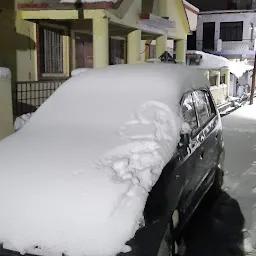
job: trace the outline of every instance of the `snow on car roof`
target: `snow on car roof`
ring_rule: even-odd
[[[177,65],[161,64],[141,64],[139,65],[121,65],[85,72],[70,79],[61,86],[32,116],[22,129],[0,142],[0,199],[1,203],[0,220],[0,240],[5,248],[24,253],[51,255],[59,255],[63,253],[74,256],[88,255],[99,256],[111,256],[130,249],[124,244],[133,237],[138,229],[149,192],[157,181],[164,167],[172,157],[179,141],[182,122],[179,110],[179,99],[184,92],[204,86],[208,81],[194,70]]]

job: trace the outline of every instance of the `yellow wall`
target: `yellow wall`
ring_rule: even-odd
[[[0,1],[0,9],[2,9],[2,12],[0,16],[0,32],[1,36],[0,45],[0,65],[5,66],[11,69],[13,80],[25,81],[28,80],[34,80],[37,78],[35,52],[35,26],[33,23],[17,19],[15,13],[15,0],[9,0],[7,1]]]

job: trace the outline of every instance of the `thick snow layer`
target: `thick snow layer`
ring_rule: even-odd
[[[10,69],[4,67],[0,67],[0,78],[9,79],[11,79],[11,73]]]
[[[105,69],[90,70],[68,80],[35,112],[23,128],[0,143],[0,199],[1,203],[0,220],[0,239],[5,248],[25,253],[49,255],[59,255],[63,252],[72,256],[88,255],[93,256],[111,256],[130,249],[124,244],[134,236],[143,217],[143,211],[149,192],[158,179],[164,166],[171,158],[179,141],[182,124],[179,109],[179,101],[183,93],[207,83],[203,75],[199,77],[197,72],[178,65],[152,64],[130,65],[111,66]]]
[[[111,2],[115,3],[119,0],[81,0],[82,3],[88,3],[103,2]],[[76,0],[60,0],[61,3],[75,3],[78,1]]]
[[[218,56],[199,51],[187,51],[188,54],[198,54],[202,55],[202,58],[201,63],[199,66],[200,68],[205,69],[219,69],[230,66],[229,65],[229,60],[221,56]]]
[[[186,52],[189,54],[200,54],[202,57],[201,63],[198,67],[202,69],[210,70],[213,69],[219,70],[223,68],[229,68],[230,72],[232,73],[238,78],[242,77],[245,72],[249,70],[253,70],[253,66],[249,65],[242,61],[230,61],[222,56],[218,56],[199,51],[192,51],[190,50]]]

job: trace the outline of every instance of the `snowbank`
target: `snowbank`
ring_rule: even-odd
[[[0,67],[0,78],[9,79],[11,79],[11,73],[10,69],[4,67]]]
[[[129,65],[111,66],[105,69],[90,70],[68,80],[37,110],[23,128],[0,143],[0,199],[1,203],[0,220],[0,240],[5,248],[25,253],[49,255],[59,255],[64,252],[68,255],[77,256],[87,255],[94,256],[111,256],[131,249],[124,244],[134,236],[143,217],[143,211],[149,192],[157,181],[165,164],[169,161],[175,151],[179,141],[182,124],[179,109],[179,101],[184,92],[196,89],[203,84],[207,84],[207,80],[198,77],[197,72],[178,65],[162,64],[146,64],[142,65]]]

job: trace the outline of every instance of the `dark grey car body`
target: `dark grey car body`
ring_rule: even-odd
[[[145,226],[138,231],[135,238],[129,244],[133,249],[132,253],[124,255],[157,256],[160,246],[165,234],[167,225],[170,221],[174,210],[179,210],[179,224],[173,233],[175,238],[179,238],[184,227],[199,204],[202,199],[214,183],[216,169],[223,159],[224,151],[224,145],[223,141],[221,119],[216,106],[209,90],[202,88],[202,92],[207,96],[212,113],[204,124],[200,125],[199,121],[200,117],[197,110],[198,129],[193,133],[189,134],[187,142],[179,144],[176,153],[170,162],[165,167],[160,178],[154,187],[149,196],[144,213],[145,221]],[[181,106],[185,98],[189,93],[186,93],[181,100]],[[196,92],[190,92],[192,95]]]

